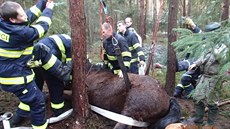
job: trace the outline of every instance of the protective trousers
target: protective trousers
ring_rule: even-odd
[[[44,98],[42,92],[38,89],[34,80],[33,81],[27,84],[17,85],[13,85],[9,86],[5,85],[2,85],[2,89],[8,92],[12,92],[13,93],[19,98],[20,102],[20,103],[16,112],[17,114],[18,115],[22,117],[29,117],[31,118],[31,122],[34,129],[38,128],[45,129],[46,129],[47,125],[47,123],[45,115],[45,103]]]
[[[53,111],[53,116],[57,116],[63,113],[64,103],[63,94],[64,86],[64,82],[59,79],[56,77],[50,74],[46,71],[40,68],[37,68],[33,71],[35,71],[36,81],[37,84],[39,89],[42,91],[44,82],[45,80],[47,85],[48,86],[50,98],[52,111]]]
[[[174,97],[180,97],[182,96],[182,92],[185,91],[185,97],[188,98],[189,98],[189,95],[194,88],[196,84],[196,80],[197,80],[200,74],[200,68],[197,68],[197,69],[190,71],[188,71],[182,75],[180,82],[176,87],[174,94]]]

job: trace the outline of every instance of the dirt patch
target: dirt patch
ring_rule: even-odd
[[[89,116],[90,116],[87,121],[87,128],[90,129],[112,129],[116,123],[92,112],[91,111]],[[13,94],[1,91],[0,92],[0,102],[1,104],[0,109],[0,113],[11,112],[15,113],[18,103],[18,100]],[[221,107],[220,108],[220,113],[218,117],[217,118],[217,125],[218,129],[229,129],[230,127],[230,105],[225,105]],[[182,111],[182,115],[184,118],[188,118],[194,111],[193,102],[190,100],[177,99],[181,107]],[[74,122],[74,120],[73,116],[70,116],[70,117],[61,122],[55,124],[49,125],[49,129],[71,129]],[[28,120],[21,124],[23,125],[20,126],[31,126],[29,120]],[[49,107],[47,107],[47,115],[49,116],[50,114]],[[0,123],[0,129],[3,129],[2,123]],[[66,101],[69,103],[72,103],[68,101]],[[207,116],[204,118],[207,119]]]

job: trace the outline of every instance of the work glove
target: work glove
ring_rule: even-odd
[[[119,78],[123,78],[123,74],[121,70],[118,72],[118,74]]]
[[[191,64],[188,70],[189,71],[194,70],[198,67],[197,66],[196,64],[192,64],[192,66]]]
[[[139,64],[139,66],[145,66],[147,64],[143,61],[140,61]]]
[[[27,62],[27,66],[30,68],[33,68],[40,67],[42,64],[41,60],[31,60]]]
[[[139,67],[138,71],[139,75],[145,75],[145,71],[146,63],[144,61],[140,61],[139,66]]]
[[[195,24],[191,18],[186,18],[185,21],[185,25],[187,25],[193,28],[195,28],[196,25]]]
[[[46,7],[47,8],[48,8],[52,10],[54,6],[54,4],[53,0],[49,0],[48,2],[47,0]]]

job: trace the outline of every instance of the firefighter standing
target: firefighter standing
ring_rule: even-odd
[[[118,54],[120,54],[120,53],[116,53],[115,46],[115,45],[119,46],[120,51],[121,50],[121,54],[123,58],[124,64],[125,68],[126,66],[127,73],[130,67],[131,54],[129,51],[128,45],[126,40],[125,39],[125,38],[118,34],[113,32],[111,25],[107,23],[105,23],[102,25],[102,29],[103,35],[105,38],[103,42],[103,46],[105,51],[104,54],[104,63],[105,67],[107,67],[112,70],[115,75],[116,73],[119,77],[123,77],[123,75],[117,59]]]
[[[42,67],[34,69],[36,78],[35,80],[37,85],[38,85],[38,87],[42,92],[44,81],[45,80],[49,90],[50,97],[51,103],[51,107],[53,111],[53,116],[57,116],[63,113],[64,103],[63,94],[64,86],[64,82],[62,78],[66,75],[70,75],[71,71],[72,71],[71,54],[71,39],[69,35],[63,34],[56,34],[58,35],[53,35],[42,39],[33,47],[37,50],[33,53],[35,57],[35,58],[44,59]],[[60,70],[58,77],[54,74],[50,73],[50,69]],[[53,62],[52,60],[55,56],[55,62],[48,66],[50,67],[48,68],[46,67],[48,62]],[[36,57],[40,55],[44,55],[44,57]],[[65,71],[62,67],[66,67]],[[71,66],[67,67],[67,64]]]
[[[144,53],[141,47],[136,34],[126,29],[126,27],[124,21],[118,21],[117,23],[117,27],[119,34],[120,34],[125,38],[127,42],[129,47],[129,51],[131,52],[132,58],[130,62],[131,63],[130,70],[131,73],[138,74],[138,64],[141,65],[145,65],[145,58]]]
[[[0,59],[1,63],[0,68],[0,83],[2,89],[8,92],[12,92],[19,98],[20,102],[19,106],[16,112],[16,116],[14,118],[15,122],[21,118],[30,116],[33,129],[46,129],[48,123],[47,122],[45,116],[45,104],[43,95],[41,91],[37,87],[34,80],[34,74],[32,70],[26,66],[27,62],[32,58],[33,42],[35,40],[42,37],[48,30],[51,23],[52,11],[54,5],[53,1],[48,2],[45,0],[40,0],[37,4],[29,9],[26,13],[19,4],[15,2],[7,1],[2,4],[0,8],[0,13],[1,17],[0,22]],[[36,20],[37,18],[36,25],[29,25]]]
[[[142,38],[141,37],[135,30],[132,26],[132,18],[130,17],[128,17],[125,19],[126,29],[136,34],[137,37],[141,46],[142,46]]]

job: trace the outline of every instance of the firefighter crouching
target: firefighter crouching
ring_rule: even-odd
[[[66,81],[70,80],[70,74],[72,70],[71,51],[71,39],[69,35],[63,34],[56,34],[58,35],[53,35],[42,39],[34,46],[34,50],[33,54],[34,54],[35,61],[39,60],[43,60],[42,61],[41,67],[35,68],[34,69],[36,78],[35,81],[39,89],[42,91],[43,87],[44,81],[45,80],[49,90],[49,92],[51,103],[51,107],[53,112],[53,116],[57,116],[63,113],[64,103],[63,95],[64,85],[64,81]]]
[[[53,1],[48,2],[45,0],[40,0],[37,4],[29,9],[26,13],[18,3],[9,1],[4,2],[0,7],[0,13],[1,17],[0,22],[0,63],[1,61],[0,70],[0,80],[1,88],[5,91],[14,93],[19,99],[20,103],[16,113],[15,117],[12,118],[11,123],[12,124],[18,120],[22,120],[20,118],[26,117],[30,117],[33,129],[46,129],[47,123],[45,116],[45,105],[44,98],[42,93],[37,87],[34,78],[34,72],[27,66],[27,62],[32,58],[33,43],[36,39],[40,38],[47,32],[49,27],[50,27],[54,4]],[[29,25],[36,20],[37,20],[35,25]]]

